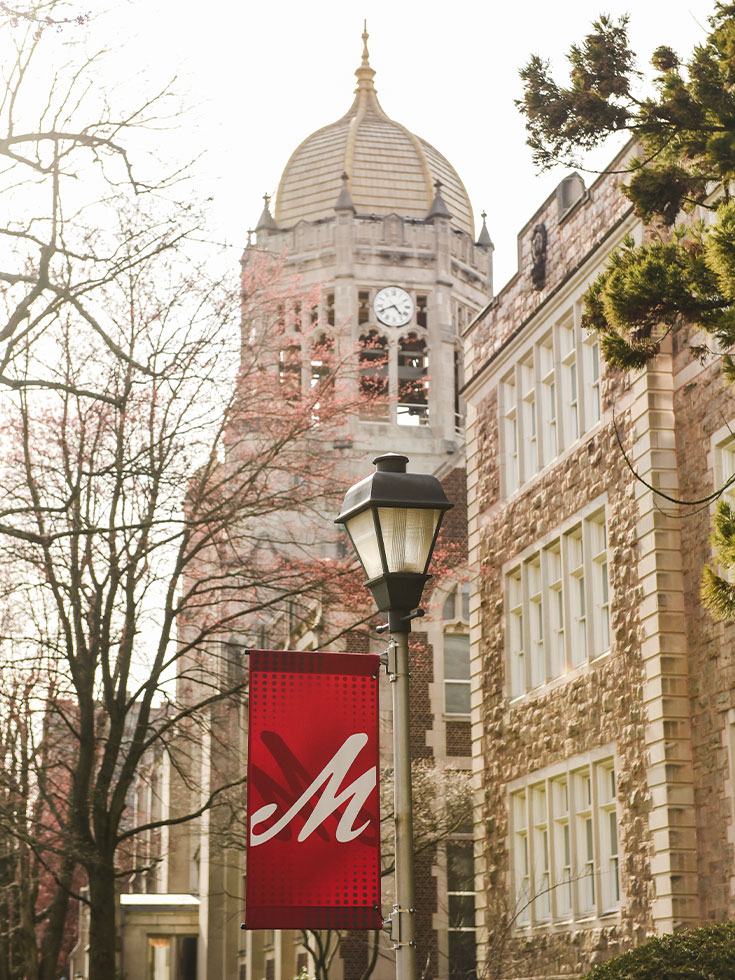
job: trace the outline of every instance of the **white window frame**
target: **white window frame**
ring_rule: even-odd
[[[450,629],[443,632],[442,639],[444,651],[443,663],[444,697],[444,714],[453,718],[468,718],[470,713],[469,706],[467,711],[451,711],[447,705],[447,693],[449,688],[456,687],[466,688],[469,702],[471,696],[470,657],[470,640],[468,632]],[[460,637],[467,640],[467,660],[468,676],[464,678],[447,676],[446,641],[448,637]]]
[[[516,699],[565,677],[608,654],[611,648],[609,563],[607,529],[608,512],[604,501],[597,500],[563,527],[548,535],[533,548],[528,549],[504,569],[506,656],[509,698]]]
[[[510,880],[512,884],[511,906],[516,929],[531,929],[594,920],[609,920],[611,916],[619,916],[623,900],[620,876],[617,793],[614,784],[617,765],[613,746],[608,745],[530,774],[508,784]]]
[[[468,836],[458,836],[447,839],[445,846],[445,857],[447,908],[448,925],[447,930],[447,945],[452,934],[476,934],[476,909],[472,925],[459,925],[453,924],[451,915],[450,904],[451,897],[467,898],[471,897],[474,905],[476,901],[476,890],[461,890],[451,888],[451,876],[449,854],[449,850],[452,845],[465,845],[467,851],[472,855],[473,873],[475,866],[472,838]]]
[[[522,574],[520,566],[507,574],[505,579],[508,610],[506,629],[511,692],[518,696],[525,694],[527,689],[527,677],[525,647],[524,611]]]
[[[504,463],[503,469],[504,475],[504,493],[507,498],[520,487],[520,440],[517,398],[517,386],[514,370],[501,382],[501,393],[502,403],[501,408],[503,419],[502,432]]]
[[[514,364],[500,379],[500,407],[504,496],[508,497],[574,445],[602,420],[601,385],[602,366],[598,337],[586,335],[581,326],[582,302],[580,297],[554,319],[539,339],[521,351]]]

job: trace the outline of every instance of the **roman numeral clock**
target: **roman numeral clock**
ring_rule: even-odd
[[[399,286],[388,286],[379,290],[375,295],[373,304],[375,315],[380,322],[388,326],[397,327],[403,326],[411,321],[414,311],[414,303],[408,292]]]

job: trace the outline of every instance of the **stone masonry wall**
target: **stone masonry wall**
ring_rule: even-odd
[[[649,797],[644,765],[643,719],[640,708],[642,677],[637,637],[638,623],[634,598],[636,589],[636,507],[632,482],[619,450],[610,424],[488,520],[483,525],[481,550],[486,571],[481,581],[483,647],[483,725],[487,733],[485,802],[488,855],[486,887],[497,932],[490,938],[490,956],[505,958],[504,977],[576,975],[594,963],[639,942],[650,930],[651,877],[648,870],[650,842],[647,820]],[[507,782],[550,764],[609,743],[615,743],[619,769],[618,788],[623,909],[619,923],[588,928],[580,925],[555,932],[535,929],[532,942],[504,932],[502,924],[508,911]],[[505,697],[506,679],[505,631],[502,566],[602,493],[606,491],[609,534],[612,650],[608,656],[538,696],[531,694],[509,706]]]
[[[618,190],[620,175],[603,175],[586,191],[587,197],[559,223],[554,196],[548,198],[519,234],[519,271],[500,292],[470,333],[465,353],[465,377],[471,377],[554,292],[565,279],[601,245],[614,226],[631,211],[631,204]],[[535,226],[541,222],[545,224],[547,233],[546,272],[544,289],[534,289],[531,280],[532,259],[531,242]]]
[[[717,623],[699,600],[702,567],[714,560],[709,542],[711,507],[694,506],[680,509],[685,589],[685,609],[690,660],[690,692],[694,785],[698,838],[697,875],[699,886],[700,913],[703,921],[735,918],[735,897],[730,891],[730,882],[735,876],[734,835],[732,803],[724,791],[730,779],[726,734],[728,711],[735,708],[735,623]],[[688,379],[676,389],[677,449],[682,500],[700,499],[715,489],[711,458],[712,435],[735,419],[735,394],[723,377],[718,360]]]
[[[646,720],[643,705],[644,672],[640,649],[638,515],[635,481],[619,449],[614,424],[629,455],[636,439],[628,378],[603,367],[602,386],[603,423],[560,460],[524,485],[507,503],[501,499],[498,403],[497,387],[475,381],[472,428],[467,437],[471,493],[472,560],[480,566],[472,634],[481,638],[473,673],[482,688],[473,695],[475,753],[480,748],[482,759],[475,761],[483,836],[485,961],[501,978],[577,976],[595,964],[640,942],[653,931],[652,833],[648,823],[652,797],[646,771]],[[586,923],[534,928],[532,933],[511,926],[507,783],[551,765],[612,743],[615,747],[618,783],[621,913]],[[508,697],[503,569],[526,549],[570,520],[599,495],[606,494],[612,643],[609,654],[509,704]],[[570,214],[559,224],[553,195],[544,203],[519,235],[519,272],[465,336],[466,374],[469,378],[498,356],[506,343],[532,319],[582,265],[603,262],[608,239],[630,215],[630,205],[618,190],[618,176],[602,176]],[[545,222],[548,238],[545,288],[536,291],[531,281],[531,237],[538,222]]]

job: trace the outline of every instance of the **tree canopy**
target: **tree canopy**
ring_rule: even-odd
[[[559,163],[578,164],[580,155],[619,133],[630,135],[632,149],[619,187],[650,232],[639,245],[629,236],[585,294],[583,326],[599,335],[601,348],[608,362],[623,370],[644,368],[659,352],[671,329],[683,323],[701,331],[706,341],[691,346],[692,355],[704,361],[721,357],[724,379],[735,384],[735,365],[731,351],[735,343],[735,202],[731,199],[735,177],[735,4],[718,2],[709,21],[709,32],[685,61],[669,47],[659,46],[650,58],[654,72],[647,95],[628,37],[628,18],[599,17],[584,40],[569,49],[569,82],[560,85],[550,74],[549,63],[535,54],[522,70],[524,97],[518,104],[525,116],[529,143],[535,161],[543,170]],[[705,572],[702,595],[709,608],[719,616],[735,617],[735,587],[709,567]],[[735,551],[735,515],[726,501],[718,502],[714,537],[719,560],[728,569]]]

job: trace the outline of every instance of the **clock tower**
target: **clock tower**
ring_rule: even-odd
[[[350,439],[354,453],[363,461],[390,450],[408,454],[413,469],[430,472],[454,459],[459,463],[464,449],[462,386],[462,334],[472,318],[492,297],[492,244],[484,222],[476,239],[472,209],[466,190],[452,165],[431,145],[388,116],[378,101],[365,34],[353,103],[344,116],[307,137],[293,152],[282,174],[273,212],[268,198],[242,262],[246,267],[261,249],[285,257],[286,274],[295,272],[304,286],[322,285],[318,324],[339,353],[357,352],[360,385],[379,396],[362,417],[350,419]],[[296,330],[289,346],[301,347],[302,364],[309,364],[309,330]]]
[[[468,194],[451,163],[431,145],[388,116],[378,101],[365,33],[354,99],[343,117],[311,134],[294,150],[282,174],[272,210],[269,197],[242,259],[244,271],[259,270],[264,252],[279,259],[287,282],[299,280],[299,295],[313,294],[304,306],[291,298],[280,307],[276,347],[266,344],[268,358],[278,358],[282,383],[308,385],[319,380],[325,347],[334,350],[336,364],[352,363],[346,381],[363,389],[362,409],[346,418],[338,440],[324,445],[324,467],[337,468],[348,484],[365,475],[376,455],[396,451],[409,456],[412,471],[438,474],[458,503],[455,541],[462,542],[464,472],[463,333],[492,297],[492,243],[483,219],[478,237]],[[470,770],[469,582],[458,566],[437,582],[420,627],[415,628],[411,672],[417,758],[429,758],[455,772]],[[472,866],[472,843],[465,825],[459,838],[437,849],[435,865],[427,864],[428,851],[417,875],[417,940],[437,980],[471,975],[474,968],[474,928],[468,911],[460,924],[449,916],[449,892],[467,889],[466,873],[460,882],[456,868]],[[293,630],[290,614],[268,627],[268,644],[286,644],[287,649],[320,649],[336,635],[340,649],[383,651],[386,641],[351,631],[354,616],[321,602],[312,617],[304,615]],[[241,963],[243,980],[287,980],[308,967],[306,948],[289,932],[248,933]],[[330,979],[343,980],[363,974],[369,945],[347,939],[330,967]],[[333,513],[318,524],[321,553],[339,554],[344,538],[336,529],[329,539]],[[388,950],[374,962],[373,980],[388,980],[393,969]],[[389,732],[392,721],[384,690],[380,730]]]

